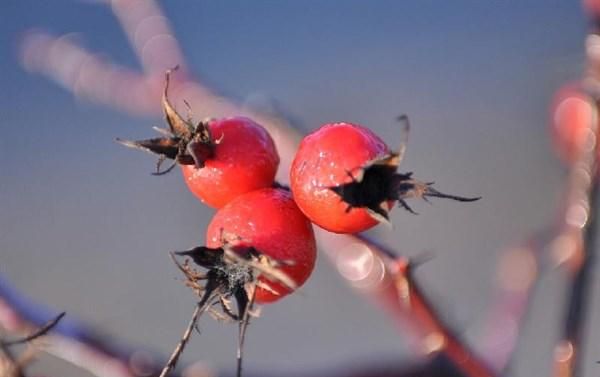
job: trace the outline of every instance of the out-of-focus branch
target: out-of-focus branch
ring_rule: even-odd
[[[519,341],[520,330],[528,313],[532,297],[539,283],[540,267],[540,261],[544,252],[556,233],[555,229],[551,228],[532,237],[529,241],[510,249],[502,256],[497,268],[496,277],[497,288],[483,326],[483,333],[479,348],[482,356],[495,371],[502,372],[510,368],[517,345]]]
[[[149,353],[139,353],[118,348],[111,345],[103,339],[94,335],[92,331],[77,323],[73,319],[67,318],[54,326],[53,331],[41,337],[35,346],[46,352],[88,371],[95,376],[118,377],[131,377],[140,376],[149,371],[157,370]],[[27,300],[4,280],[0,279],[0,327],[13,334],[30,334],[38,332],[40,327],[47,323],[48,310],[34,303]]]
[[[43,342],[39,345],[40,349],[86,370],[95,376],[110,377],[140,377],[157,376],[160,370],[156,362],[157,358],[147,351],[133,348],[116,348],[84,326],[74,322],[72,318],[64,318],[52,333],[43,337]],[[414,364],[405,362],[400,363],[354,366],[350,365],[343,368],[308,372],[301,370],[294,372],[286,371],[286,377],[314,377],[319,376],[342,377],[415,377],[419,376],[442,377],[458,377],[465,376],[463,371],[442,354],[438,354],[428,360]],[[40,319],[47,317],[47,310],[36,303],[25,300],[21,294],[13,289],[4,281],[0,279],[0,327],[16,333],[27,333],[44,321]],[[169,374],[169,376],[198,377],[217,377],[215,373],[201,364],[192,364],[180,374]],[[282,374],[271,371],[249,371],[244,374],[249,377],[278,376]],[[234,377],[234,372],[217,373],[222,377]]]
[[[411,331],[410,337],[414,346],[412,348],[418,356],[444,355],[466,376],[473,377],[495,376],[495,374],[466,343],[462,342],[442,319],[423,293],[413,274],[413,263],[408,259],[396,256],[394,252],[363,236],[345,235],[336,235],[323,231],[317,231],[318,239],[329,248],[326,254],[332,260],[341,276],[359,293],[383,307],[403,328]]]
[[[91,53],[80,46],[73,35],[57,37],[45,32],[36,30],[27,32],[23,37],[20,50],[20,60],[27,71],[43,74],[74,94],[78,98],[85,99],[104,104],[122,111],[139,115],[161,115],[160,99],[164,85],[164,73],[144,75],[119,66]],[[283,119],[273,115],[256,112],[238,105],[214,92],[191,78],[184,70],[178,70],[177,74],[173,75],[170,93],[170,97],[176,101],[185,99],[192,107],[195,117],[202,119],[210,117],[249,116],[267,128],[278,147],[281,159],[279,180],[283,182],[288,180],[287,173],[301,136]],[[152,1],[142,1],[147,4]]]
[[[565,267],[569,284],[564,325],[560,339],[555,347],[554,364],[554,374],[558,377],[568,377],[579,375],[579,364],[586,310],[590,295],[590,276],[595,251],[597,198],[598,122],[598,110],[600,98],[600,37],[597,30],[586,38],[586,50],[588,67],[586,74],[579,84],[571,85],[554,105],[552,116],[561,154],[569,163],[569,173],[561,208],[555,224],[536,236],[532,242],[508,252],[503,258],[498,268],[499,285],[493,307],[490,311],[483,347],[485,357],[496,370],[502,371],[510,367],[522,325],[527,314],[533,293],[538,284],[540,260],[544,257],[550,257],[553,266]]]
[[[554,363],[554,377],[571,377],[581,375],[581,358],[585,323],[590,295],[591,274],[596,256],[596,243],[598,199],[598,145],[597,141],[600,103],[600,53],[600,41],[596,31],[588,36],[586,43],[586,53],[588,61],[588,71],[581,84],[582,88],[589,96],[591,100],[589,104],[590,110],[581,133],[580,141],[575,145],[575,161],[570,167],[568,182],[568,194],[561,235],[564,239],[560,247],[556,249],[563,258],[570,284],[567,300],[562,334],[555,348]]]
[[[598,188],[596,174],[596,164],[597,152],[595,136],[597,119],[591,119],[589,128],[590,144],[584,146],[580,157],[572,169],[570,178],[571,190],[572,195],[568,203],[568,214],[565,218],[564,229],[560,236],[560,243],[556,250],[564,261],[570,282],[569,296],[566,308],[564,326],[562,336],[555,349],[555,377],[570,377],[578,375],[583,331],[590,288],[590,275],[595,253],[596,222],[597,198]]]
[[[147,75],[162,77],[165,71],[177,65],[185,72],[187,71],[186,62],[179,45],[169,24],[169,20],[165,16],[155,1],[137,0],[112,0],[111,5],[112,9],[124,30]]]

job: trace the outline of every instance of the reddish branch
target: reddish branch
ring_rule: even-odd
[[[452,361],[465,376],[474,377],[488,377],[496,374],[489,368],[468,345],[459,339],[449,326],[445,324],[433,306],[427,299],[415,278],[413,272],[415,265],[408,259],[398,256],[392,251],[363,236],[348,235],[344,236],[336,235],[323,231],[317,231],[318,240],[329,247],[327,254],[335,265],[343,278],[368,300],[374,301],[381,306],[396,320],[403,330],[410,330],[414,353],[419,356],[442,355]]]

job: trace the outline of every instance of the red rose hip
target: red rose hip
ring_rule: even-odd
[[[387,145],[376,135],[368,129],[348,123],[327,124],[304,138],[301,144],[291,167],[290,184],[297,204],[309,219],[324,229],[338,233],[354,233],[370,228],[379,222],[364,208],[353,208],[348,211],[348,203],[344,202],[337,193],[330,189],[351,180],[350,175],[354,176],[359,168],[368,162],[390,153]]]
[[[186,184],[193,194],[208,205],[215,208],[220,208],[239,195],[262,188],[269,187],[273,184],[279,161],[279,157],[273,140],[264,128],[249,118],[238,117],[207,121],[207,126],[211,134],[220,141],[213,146],[213,155],[205,160],[202,167],[192,164],[182,164],[181,167]]]
[[[177,164],[181,165],[184,178],[189,190],[202,201],[211,207],[220,208],[238,196],[254,190],[272,186],[279,163],[279,157],[275,144],[267,131],[260,125],[247,117],[236,117],[205,120],[194,125],[190,119],[184,120],[175,110],[169,102],[167,94],[170,72],[167,72],[165,88],[163,96],[163,108],[169,129],[165,130],[157,129],[165,136],[157,138],[135,141],[117,140],[126,146],[144,150],[160,156],[154,175],[162,175],[173,169]],[[173,164],[165,170],[161,171],[160,166],[167,159],[175,160]]]
[[[213,218],[208,227],[206,237],[206,246],[210,248],[222,248],[226,242],[235,246],[250,247],[260,254],[279,264],[277,268],[290,278],[298,286],[302,285],[309,277],[314,267],[316,256],[316,245],[311,223],[298,208],[288,190],[268,188],[248,193],[240,196],[219,210]],[[273,302],[290,293],[290,289],[278,282],[260,276],[256,294],[256,302],[261,303]]]
[[[412,197],[439,197],[462,201],[473,201],[480,198],[467,198],[444,194],[434,189],[431,184],[412,179],[412,173],[401,174],[396,172],[404,151],[404,142],[399,152],[391,152],[385,143],[369,129],[351,123],[332,123],[323,126],[304,138],[293,161],[290,176],[291,188],[297,203],[306,216],[318,226],[335,233],[354,233],[366,230],[380,222],[388,222],[388,214],[396,200],[404,208],[414,213],[405,200]],[[399,119],[405,126],[405,135],[408,131],[408,118],[402,115]]]

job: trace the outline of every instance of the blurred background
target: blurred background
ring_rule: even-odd
[[[483,195],[482,201],[469,205],[449,201],[411,202],[419,216],[398,209],[392,213],[394,229],[379,227],[369,233],[404,256],[430,251],[436,257],[418,269],[416,277],[445,319],[477,349],[493,296],[498,258],[528,235],[555,220],[566,171],[551,147],[549,106],[554,92],[566,82],[580,78],[584,65],[584,44],[587,22],[579,3],[573,0],[481,1],[252,1],[179,1],[160,2],[194,76],[226,97],[255,108],[281,112],[305,133],[331,121],[351,121],[370,127],[392,144],[400,138],[393,118],[402,113],[410,115],[412,126],[407,154],[401,168],[424,180],[435,180],[438,190],[468,196]],[[142,69],[109,5],[99,1],[64,1],[8,0],[0,2],[0,171],[0,274],[30,298],[92,325],[109,338],[168,354],[177,342],[191,312],[195,298],[183,285],[166,252],[204,243],[204,230],[214,211],[200,204],[187,190],[178,171],[159,178],[150,176],[155,160],[151,156],[125,149],[114,142],[115,137],[142,138],[152,135],[151,126],[164,126],[157,100],[155,116],[127,113],[77,96],[36,73],[24,70],[19,45],[30,28],[43,29],[57,36],[76,32],[70,38],[106,59],[133,70]],[[248,369],[308,371],[402,360],[408,357],[406,337],[384,313],[352,292],[325,257],[320,257],[314,274],[299,293],[263,309],[262,317],[250,325],[244,362]],[[564,304],[565,287],[562,274],[546,263],[511,376],[549,375]],[[201,323],[202,336],[195,336],[184,354],[183,363],[202,360],[215,369],[234,370],[237,327],[204,318]],[[584,376],[597,376],[600,371],[599,299],[594,301],[587,328]],[[82,376],[84,372],[46,357],[33,368],[47,375]]]

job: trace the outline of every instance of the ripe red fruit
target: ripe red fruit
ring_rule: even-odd
[[[291,188],[298,205],[307,217],[317,225],[327,230],[337,233],[354,233],[366,230],[380,222],[388,222],[388,213],[396,200],[404,208],[413,212],[404,199],[414,197],[439,197],[462,201],[473,201],[480,198],[466,198],[444,194],[431,187],[431,183],[420,182],[412,178],[412,173],[398,174],[396,170],[402,158],[404,145],[398,153],[391,152],[385,143],[369,129],[349,123],[334,123],[325,125],[304,138],[293,161],[290,176]],[[404,123],[408,133],[408,118],[404,115],[398,119]]]
[[[216,212],[208,227],[206,237],[206,246],[210,248],[218,248],[227,243],[238,246],[252,247],[260,254],[266,256],[275,263],[274,267],[286,274],[298,286],[302,285],[309,277],[314,267],[316,256],[316,244],[312,227],[310,222],[297,207],[289,191],[281,189],[266,188],[248,193],[238,197]],[[273,302],[283,297],[291,292],[289,288],[278,282],[272,281],[264,277],[260,277],[255,300],[259,303]]]
[[[297,152],[291,168],[290,183],[296,202],[305,215],[314,223],[327,230],[338,233],[355,233],[376,225],[378,221],[363,208],[354,208],[347,212],[348,204],[341,200],[339,195],[329,189],[350,180],[348,172],[354,175],[356,169],[377,158],[389,153],[387,145],[376,135],[368,129],[348,123],[336,123],[325,125],[304,138]]]
[[[208,121],[207,126],[211,134],[221,140],[214,145],[212,156],[206,159],[203,166],[184,164],[181,167],[186,184],[192,193],[208,205],[216,208],[220,208],[235,198],[242,194],[262,188],[269,187],[273,184],[279,161],[279,157],[273,140],[264,128],[249,118],[239,117],[235,117]],[[202,149],[201,145],[193,149]]]
[[[578,151],[585,141],[590,122],[597,122],[597,110],[593,100],[584,92],[575,85],[568,85],[559,90],[556,94],[551,107],[551,132],[555,148],[561,158],[566,162],[572,162],[576,159]]]
[[[185,181],[191,192],[208,205],[218,209],[240,195],[258,189],[272,186],[279,163],[279,156],[273,140],[263,127],[249,118],[237,117],[202,121],[194,125],[190,119],[185,120],[177,113],[168,100],[167,94],[170,73],[167,71],[165,88],[163,96],[163,107],[169,130],[160,130],[164,137],[134,141],[117,140],[127,146],[151,152],[160,156],[155,175],[161,175],[170,171],[177,163],[181,165]],[[168,169],[161,171],[160,166],[167,158],[175,161]]]

